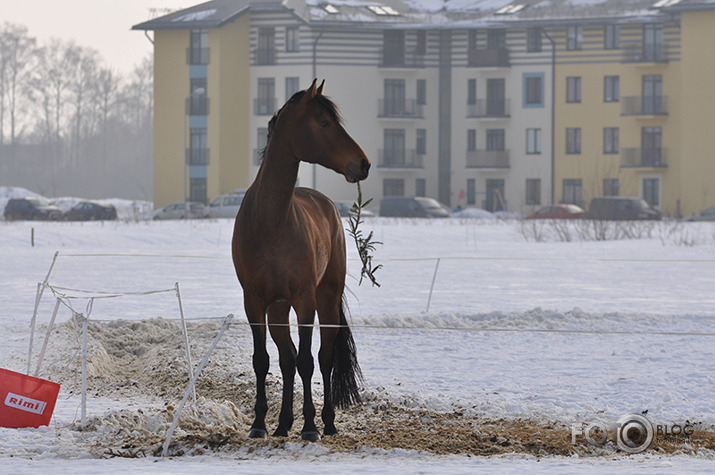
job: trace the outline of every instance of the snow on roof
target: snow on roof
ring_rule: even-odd
[[[172,19],[171,21],[176,22],[190,22],[206,20],[208,18],[216,14],[217,10],[215,9],[210,9],[201,11],[191,12],[186,14]]]

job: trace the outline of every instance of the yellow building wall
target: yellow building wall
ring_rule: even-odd
[[[683,13],[681,17],[682,40],[681,89],[680,95],[683,113],[679,116],[682,123],[681,134],[681,154],[683,164],[679,179],[679,186],[681,190],[681,203],[683,215],[694,214],[709,206],[715,206],[715,87],[712,82],[715,77],[715,12],[699,12],[695,13]]]
[[[210,151],[210,161],[207,172],[207,192],[209,201],[221,194],[229,193],[239,188],[248,188],[250,171],[250,81],[250,15],[246,14],[218,29],[209,30],[210,63],[208,69],[208,94],[211,102],[208,120],[208,140]]]
[[[190,30],[156,30],[154,36],[154,208],[161,208],[173,202],[180,202],[184,200],[184,165],[185,161],[184,142],[185,111],[184,106],[184,99],[188,96],[190,88],[188,66],[186,62],[186,50],[190,42]]]

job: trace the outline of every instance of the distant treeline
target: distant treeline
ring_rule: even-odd
[[[5,23],[0,26],[0,185],[21,186],[48,196],[75,196],[91,198],[115,197],[152,200],[152,152],[153,74],[152,57],[147,57],[127,76],[105,66],[99,52],[92,48],[78,45],[72,41],[54,39],[42,45],[21,25]]]

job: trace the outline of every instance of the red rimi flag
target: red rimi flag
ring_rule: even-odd
[[[0,426],[9,428],[36,427],[49,424],[53,413],[60,387],[57,383],[0,368]]]

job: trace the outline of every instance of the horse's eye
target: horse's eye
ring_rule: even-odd
[[[324,127],[329,127],[331,124],[332,123],[328,120],[326,119],[319,122],[319,124],[320,126],[326,128]]]

